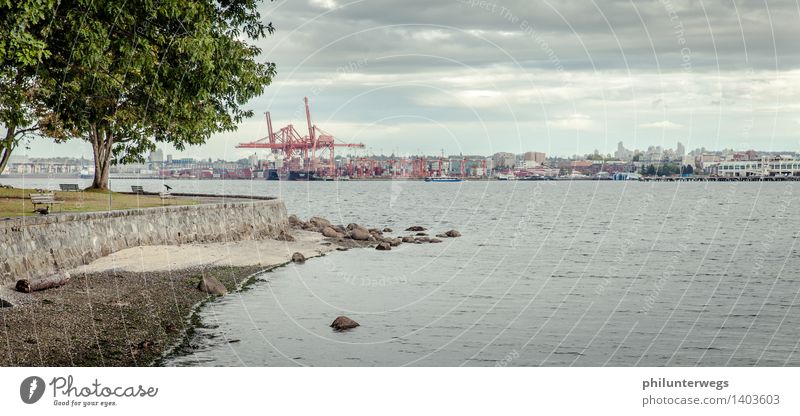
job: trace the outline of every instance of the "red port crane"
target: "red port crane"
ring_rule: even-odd
[[[303,137],[291,123],[275,132],[273,131],[270,112],[266,112],[266,116],[268,131],[268,136],[257,141],[241,143],[236,148],[257,149],[271,149],[273,153],[281,154],[284,160],[283,171],[298,171],[313,172],[317,174],[333,176],[337,174],[334,157],[335,157],[335,147],[364,148],[364,143],[348,143],[338,142],[334,137],[317,126],[312,124],[309,107],[308,98],[304,96],[305,109],[307,121],[308,135]]]

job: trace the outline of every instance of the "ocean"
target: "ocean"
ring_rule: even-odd
[[[298,182],[168,180],[174,191],[278,196],[285,201],[288,211],[306,219],[314,214],[342,224],[354,222],[370,227],[392,228],[398,236],[409,226],[422,225],[433,234],[456,228],[464,235],[438,244],[404,244],[387,252],[358,248],[286,266],[261,274],[246,290],[206,303],[197,314],[201,324],[190,340],[191,351],[171,355],[163,364],[175,366],[800,366],[800,256],[799,184],[734,182],[706,183],[657,183],[594,181],[482,181],[454,183],[399,181]],[[2,178],[0,183],[31,187],[57,187],[58,183],[90,181]],[[162,180],[112,180],[112,190],[130,190],[130,184],[142,184],[147,191],[161,191]],[[335,332],[328,326],[337,315],[346,315],[362,324],[351,331]]]

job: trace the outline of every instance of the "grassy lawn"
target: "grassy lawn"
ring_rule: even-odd
[[[63,202],[61,209],[65,212],[88,212],[153,207],[168,205],[190,205],[197,204],[197,200],[176,198],[162,200],[158,195],[133,195],[104,191],[80,191],[78,192],[55,192],[55,199]],[[29,198],[30,193],[39,193],[34,189],[0,188],[0,218],[37,215]],[[60,208],[55,204],[50,213],[58,213]]]

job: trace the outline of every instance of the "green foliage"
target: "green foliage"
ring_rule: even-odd
[[[36,66],[47,54],[46,33],[47,29],[45,24],[51,15],[57,0],[0,0],[0,60],[4,65],[11,64],[22,66]]]
[[[42,60],[49,55],[47,42],[48,24],[56,0],[28,0],[24,1],[0,0],[0,123],[5,131],[0,136],[0,172],[3,171],[13,151],[27,135],[37,130],[39,126],[35,122],[37,115],[44,112],[38,99],[37,82],[37,72]]]
[[[641,168],[641,173],[646,176],[666,176],[677,175],[681,174],[681,165],[667,163],[669,164],[662,164],[657,166],[653,164],[648,165]]]
[[[144,154],[155,149],[157,142],[169,143],[179,150],[206,142],[213,133],[235,130],[238,123],[253,113],[243,108],[248,100],[261,94],[275,74],[275,64],[259,62],[260,49],[247,43],[246,39],[258,39],[273,31],[271,24],[264,24],[256,8],[258,1],[250,0],[62,0],[52,27],[50,54],[45,60],[47,101],[71,136],[83,138],[93,144],[96,159],[110,158],[115,164],[142,161]],[[96,168],[107,168],[96,160]]]

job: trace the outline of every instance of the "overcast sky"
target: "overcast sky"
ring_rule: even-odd
[[[464,0],[345,1],[337,0],[284,0],[262,4],[262,16],[276,27],[275,35],[260,41],[264,60],[277,62],[278,75],[262,96],[248,103],[257,116],[241,124],[237,132],[214,136],[207,145],[186,150],[184,156],[234,159],[253,152],[235,149],[234,144],[267,136],[263,112],[269,110],[276,128],[291,123],[304,127],[302,97],[310,97],[313,122],[343,141],[365,143],[367,153],[414,153],[485,154],[534,150],[561,155],[613,151],[620,140],[630,149],[657,145],[672,148],[681,140],[689,151],[697,147],[800,151],[800,3],[796,0],[630,0],[501,0],[494,2]],[[54,144],[36,140],[28,154],[36,156],[91,156],[91,150],[85,143]],[[165,146],[165,153],[180,154]]]

